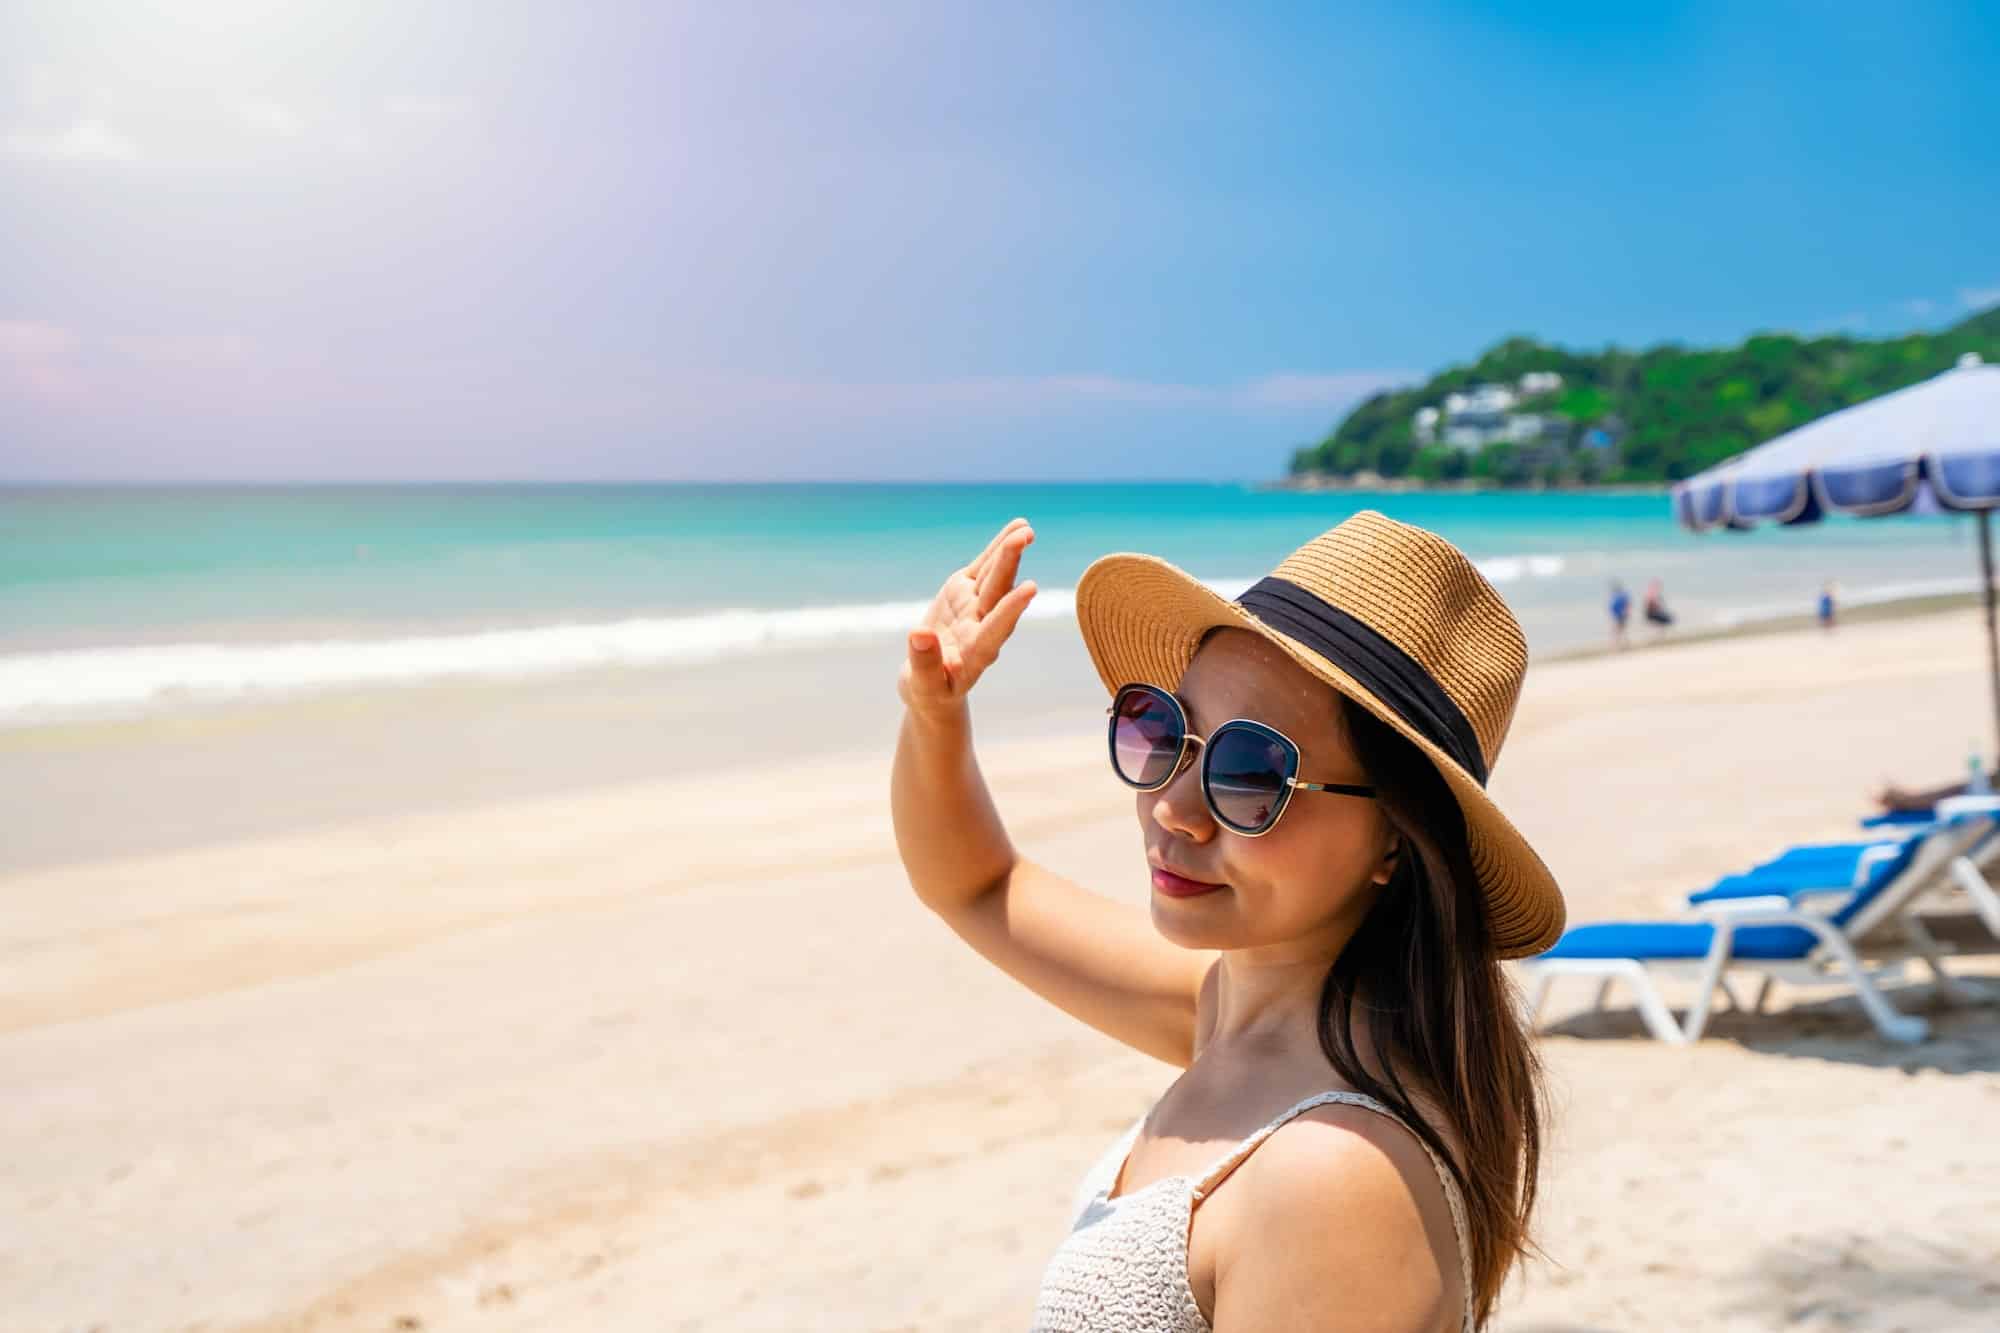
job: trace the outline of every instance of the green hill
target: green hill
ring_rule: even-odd
[[[1503,484],[1660,482],[1682,478],[1818,416],[1935,375],[1969,352],[2000,363],[2000,305],[1942,331],[1881,340],[1760,333],[1733,347],[1704,349],[1668,344],[1637,351],[1616,348],[1584,353],[1515,336],[1497,344],[1471,364],[1448,367],[1422,386],[1378,394],[1359,405],[1322,442],[1296,451],[1292,473],[1348,476],[1360,472],[1428,480],[1484,479]],[[1517,391],[1523,374],[1550,371],[1562,376],[1561,388],[1520,399],[1510,410],[1533,439],[1477,444],[1462,430],[1457,444],[1422,439],[1416,416],[1420,408],[1444,406],[1447,395],[1494,383]]]

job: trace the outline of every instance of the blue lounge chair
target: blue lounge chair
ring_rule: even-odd
[[[1847,844],[1821,844],[1794,848],[1743,873],[1724,876],[1709,887],[1687,896],[1686,904],[1698,908],[1713,902],[1779,895],[1795,902],[1821,898],[1844,898],[1881,887],[1904,870],[1933,833],[1935,824],[1920,831],[1881,841]]]
[[[1704,920],[1589,924],[1568,930],[1551,950],[1522,964],[1533,983],[1530,1013],[1537,1016],[1556,977],[1588,975],[1599,982],[1598,1007],[1619,980],[1633,988],[1641,1018],[1655,1038],[1677,1044],[1700,1039],[1717,989],[1741,1008],[1726,981],[1729,970],[1755,973],[1763,979],[1753,1009],[1760,1013],[1775,981],[1799,985],[1849,984],[1879,1032],[1890,1041],[1920,1042],[1929,1030],[1924,1020],[1896,1012],[1863,964],[1857,944],[1867,944],[1870,957],[1899,965],[1912,957],[1924,960],[1943,984],[1951,982],[1908,905],[1952,873],[1953,865],[1997,827],[1996,802],[1983,801],[1962,809],[1944,810],[1936,826],[1859,885],[1841,888],[1845,901],[1829,915],[1808,909],[1783,891],[1719,898],[1696,905]],[[1657,974],[1692,974],[1698,990],[1684,1020],[1677,1021],[1659,993]],[[1874,938],[1895,926],[1901,937],[1891,948],[1877,947]]]
[[[1776,895],[1785,897],[1796,906],[1842,898],[1851,893],[1864,892],[1883,876],[1898,872],[1933,833],[1953,821],[1983,813],[2000,815],[2000,797],[1990,795],[1949,798],[1921,824],[1906,822],[1881,828],[1886,837],[1873,841],[1809,845],[1793,848],[1745,873],[1725,877],[1686,899],[1696,909],[1718,902]],[[2000,822],[1996,825],[1953,858],[1937,887],[1954,886],[1964,894],[1975,915],[1996,941],[2000,941],[2000,898],[1985,874],[2000,860]]]
[[[1862,871],[1875,861],[1893,856],[1929,832],[1934,825],[1928,823],[1920,827],[1889,830],[1865,840],[1798,845],[1757,865],[1755,871],[1801,872],[1808,870],[1843,874],[1858,884]]]

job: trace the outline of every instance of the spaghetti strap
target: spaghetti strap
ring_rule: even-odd
[[[1337,1104],[1356,1106],[1393,1121],[1411,1134],[1430,1160],[1445,1195],[1453,1227],[1462,1284],[1462,1328],[1467,1333],[1475,1331],[1471,1266],[1465,1205],[1455,1179],[1439,1154],[1394,1111],[1373,1097],[1350,1091],[1326,1091],[1307,1098],[1286,1110],[1243,1141],[1196,1179],[1192,1196],[1193,1205],[1199,1204],[1275,1131],[1299,1115],[1320,1105]]]

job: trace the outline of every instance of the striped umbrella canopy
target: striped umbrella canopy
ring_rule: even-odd
[[[1692,531],[1815,522],[1831,512],[1867,518],[1908,513],[1969,512],[1978,514],[1990,668],[1992,672],[1997,732],[2000,728],[2000,634],[1996,634],[1990,514],[2000,503],[2000,365],[1983,364],[1975,354],[1966,354],[1956,367],[1919,383],[1830,414],[1777,437],[1673,486],[1676,518]]]

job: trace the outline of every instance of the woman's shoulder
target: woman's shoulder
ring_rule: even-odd
[[[1259,1326],[1260,1312],[1335,1306],[1365,1316],[1366,1327],[1418,1330],[1454,1326],[1463,1288],[1457,1229],[1443,1182],[1422,1142],[1400,1121],[1362,1104],[1335,1100],[1302,1112],[1280,1128],[1243,1164],[1233,1230],[1242,1241],[1227,1268],[1227,1289],[1218,1288],[1218,1310],[1229,1309],[1232,1326]]]
[[[1256,1192],[1280,1208],[1310,1206],[1323,1211],[1328,1204],[1351,1208],[1380,1208],[1388,1222],[1422,1198],[1437,1194],[1442,1203],[1442,1185],[1427,1148],[1410,1127],[1380,1104],[1355,1094],[1334,1094],[1341,1097],[1304,1110],[1278,1129],[1249,1161]]]
[[[1425,1194],[1443,1187],[1424,1143],[1402,1117],[1367,1095],[1334,1091],[1324,1103],[1305,1109],[1276,1129],[1262,1149],[1249,1158],[1253,1166],[1261,1159],[1266,1173],[1322,1191],[1359,1191],[1363,1189],[1398,1189],[1399,1181],[1414,1180]]]

